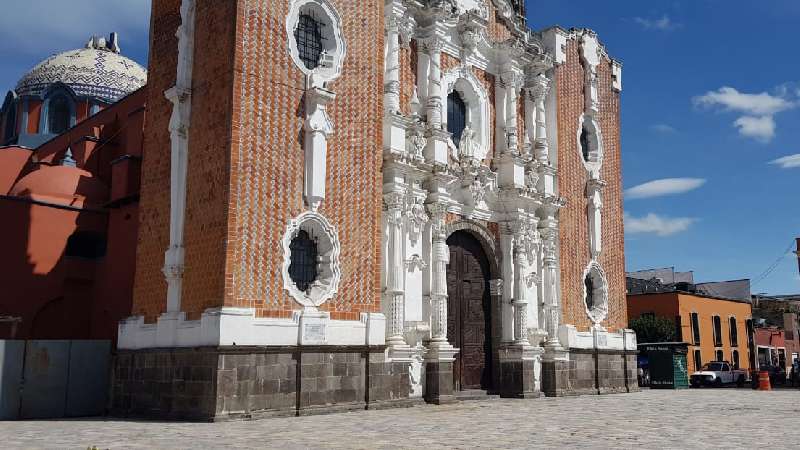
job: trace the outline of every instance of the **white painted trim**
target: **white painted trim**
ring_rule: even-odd
[[[304,311],[295,311],[292,317],[287,319],[267,318],[256,318],[254,309],[244,308],[221,307],[208,309],[203,313],[200,320],[186,320],[184,313],[162,315],[155,324],[145,324],[143,316],[134,316],[119,322],[119,337],[117,345],[119,349],[135,349],[169,347],[225,346],[236,345],[265,346],[291,346],[308,344],[301,333]],[[385,316],[379,313],[362,313],[359,321],[330,320],[326,312],[314,318],[325,327],[326,331],[324,340],[311,343],[315,345],[385,345]]]

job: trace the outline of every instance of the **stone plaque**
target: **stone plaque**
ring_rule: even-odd
[[[326,325],[323,323],[305,323],[303,329],[303,343],[324,343],[326,340]]]

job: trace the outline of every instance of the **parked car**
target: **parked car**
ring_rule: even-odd
[[[692,387],[709,386],[721,386],[726,384],[735,383],[739,386],[743,386],[747,379],[747,373],[743,370],[735,369],[726,361],[713,361],[704,365],[701,370],[691,374],[690,381]]]

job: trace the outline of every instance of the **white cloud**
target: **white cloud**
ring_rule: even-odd
[[[753,138],[762,142],[767,143],[771,141],[775,134],[775,122],[773,116],[763,116],[759,117],[747,116],[741,116],[734,122],[734,126],[738,128],[739,132],[742,136]]]
[[[634,22],[640,25],[643,29],[648,30],[668,31],[673,30],[680,27],[681,25],[674,22],[666,14],[659,18],[650,19],[641,17],[633,17]]]
[[[770,142],[774,137],[776,128],[774,115],[793,108],[799,105],[790,99],[789,90],[784,86],[779,86],[775,96],[766,92],[754,94],[743,93],[734,88],[725,86],[715,91],[710,91],[703,95],[694,97],[692,101],[696,106],[710,108],[718,107],[725,111],[737,112],[743,114],[732,123],[738,130],[740,135],[758,140],[765,143]]]
[[[625,199],[637,199],[648,198],[685,193],[698,188],[705,184],[706,180],[701,178],[668,178],[650,181],[630,188],[625,191]]]
[[[668,236],[685,231],[696,221],[696,219],[683,217],[681,218],[675,218],[663,217],[653,213],[650,213],[643,217],[637,218],[625,213],[624,220],[625,232],[633,234],[654,234],[658,236]]]
[[[800,153],[797,154],[789,155],[770,161],[770,164],[779,165],[782,169],[796,168],[800,168]]]
[[[650,126],[650,129],[655,132],[663,134],[670,134],[675,133],[678,131],[673,127],[672,126],[665,124],[661,123],[659,124],[655,124]]]
[[[0,38],[7,49],[22,53],[44,57],[55,52],[78,47],[84,44],[91,35],[108,35],[112,30],[120,33],[123,53],[126,39],[146,39],[149,25],[150,0],[73,0],[65,1],[43,0],[28,0],[16,2],[6,2],[0,15]]]
[[[792,108],[795,104],[782,97],[774,96],[764,92],[757,94],[748,94],[739,92],[737,89],[730,87],[723,87],[716,91],[710,91],[703,95],[695,97],[693,100],[696,105],[709,107],[720,106],[727,110],[739,112],[753,116],[770,116],[782,111]]]

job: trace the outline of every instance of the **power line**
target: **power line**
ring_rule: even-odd
[[[767,269],[754,279],[750,287],[752,287],[759,283],[768,277],[780,264],[780,263],[786,255],[786,254],[790,253],[795,243],[795,239],[792,239],[789,245],[786,249]]]

